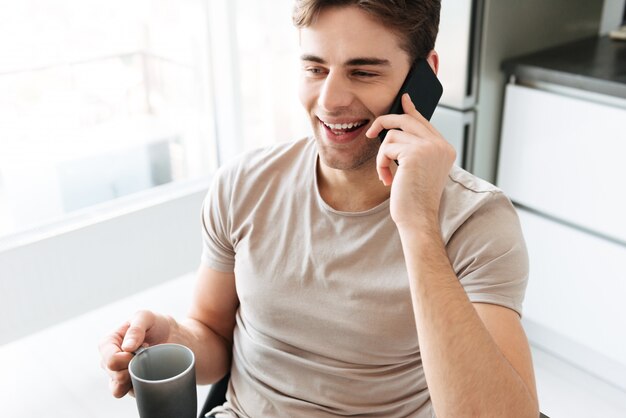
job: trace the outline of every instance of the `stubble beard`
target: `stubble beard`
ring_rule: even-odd
[[[322,162],[328,167],[339,170],[357,170],[367,167],[367,163],[375,161],[380,145],[380,141],[376,138],[359,138],[355,140],[360,142],[361,146],[354,151],[347,149],[336,148],[325,144],[320,138],[323,133],[316,130],[315,135],[319,155]],[[352,156],[347,154],[352,152]]]

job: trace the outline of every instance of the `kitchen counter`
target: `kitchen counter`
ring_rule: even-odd
[[[512,58],[503,63],[502,68],[509,76],[513,75],[523,82],[544,82],[622,98],[626,98],[626,42],[611,40],[607,36],[584,39],[526,55]]]

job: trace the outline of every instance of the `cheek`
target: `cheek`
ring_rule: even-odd
[[[305,109],[310,110],[315,102],[316,98],[315,88],[311,84],[305,77],[300,77],[298,85],[298,93],[299,99],[301,103]]]
[[[380,91],[380,90],[373,94],[362,95],[361,101],[368,109],[371,113],[377,117],[382,115],[387,114],[396,95],[397,94],[389,91]]]

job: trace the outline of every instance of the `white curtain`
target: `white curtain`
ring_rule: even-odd
[[[213,78],[216,89],[215,105],[218,116],[218,137],[223,161],[239,152],[301,137],[309,134],[310,129],[308,119],[298,100],[297,88],[300,72],[299,67],[298,34],[290,21],[294,0],[222,0],[210,0],[212,46]]]

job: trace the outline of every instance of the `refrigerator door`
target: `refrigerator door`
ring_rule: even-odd
[[[455,164],[469,171],[473,170],[471,166],[473,152],[475,111],[470,111],[462,112],[444,107],[438,106],[431,119],[432,124],[443,136],[448,142],[452,144],[457,152],[457,156]]]
[[[478,70],[483,0],[448,0],[442,2],[440,16],[440,26],[435,48],[440,58],[438,76],[444,88],[443,94],[440,103],[446,106],[461,110],[466,110],[475,106],[478,77]]]

